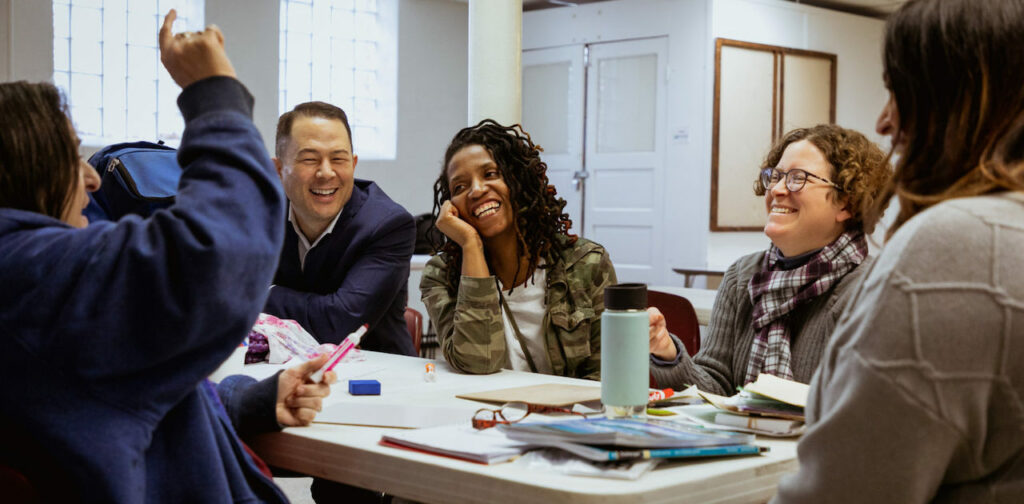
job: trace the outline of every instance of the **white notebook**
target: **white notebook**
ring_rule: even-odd
[[[422,428],[470,421],[473,412],[464,408],[437,406],[420,406],[404,404],[374,403],[363,402],[361,403],[335,403],[324,408],[316,417],[314,423],[321,423],[404,428]]]
[[[427,452],[455,457],[481,463],[489,464],[506,461],[516,457],[528,449],[532,445],[508,439],[501,431],[494,429],[475,430],[468,421],[457,424],[423,429],[393,431],[382,436],[382,442]]]

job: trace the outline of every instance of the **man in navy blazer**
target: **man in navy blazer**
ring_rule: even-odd
[[[402,207],[393,201],[373,182],[353,178],[358,158],[352,148],[351,131],[345,111],[325,102],[307,102],[282,115],[277,126],[274,162],[289,202],[285,241],[275,277],[264,311],[279,317],[296,320],[320,342],[338,343],[365,322],[371,328],[361,341],[362,349],[409,355],[416,354],[404,320],[410,263],[415,241],[415,225],[412,216]]]

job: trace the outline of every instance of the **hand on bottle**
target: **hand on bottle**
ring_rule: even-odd
[[[173,22],[176,18],[176,11],[172,9],[167,15],[159,32],[159,43],[161,60],[174,81],[183,88],[199,80],[213,76],[225,76],[236,77],[235,71],[224,49],[224,38],[220,29],[212,25],[201,32],[185,32],[172,35],[171,31]]]
[[[650,306],[647,310],[649,315],[649,337],[650,353],[660,359],[667,361],[671,361],[675,359],[677,355],[677,350],[667,330],[665,318],[663,314],[656,308]]]

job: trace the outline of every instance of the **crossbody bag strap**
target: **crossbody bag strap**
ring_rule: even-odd
[[[514,316],[503,295],[500,286],[498,289],[500,302],[503,310],[507,316],[516,337],[522,349],[530,369],[532,372],[537,373],[537,368],[533,359],[527,347],[525,339],[521,333],[515,320]]]

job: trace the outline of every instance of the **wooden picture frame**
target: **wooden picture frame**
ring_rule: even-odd
[[[763,202],[752,193],[757,169],[773,143],[786,132],[797,127],[808,127],[824,122],[835,123],[837,58],[835,54],[718,38],[715,45],[715,70],[712,138],[710,231],[761,231],[765,217]]]

